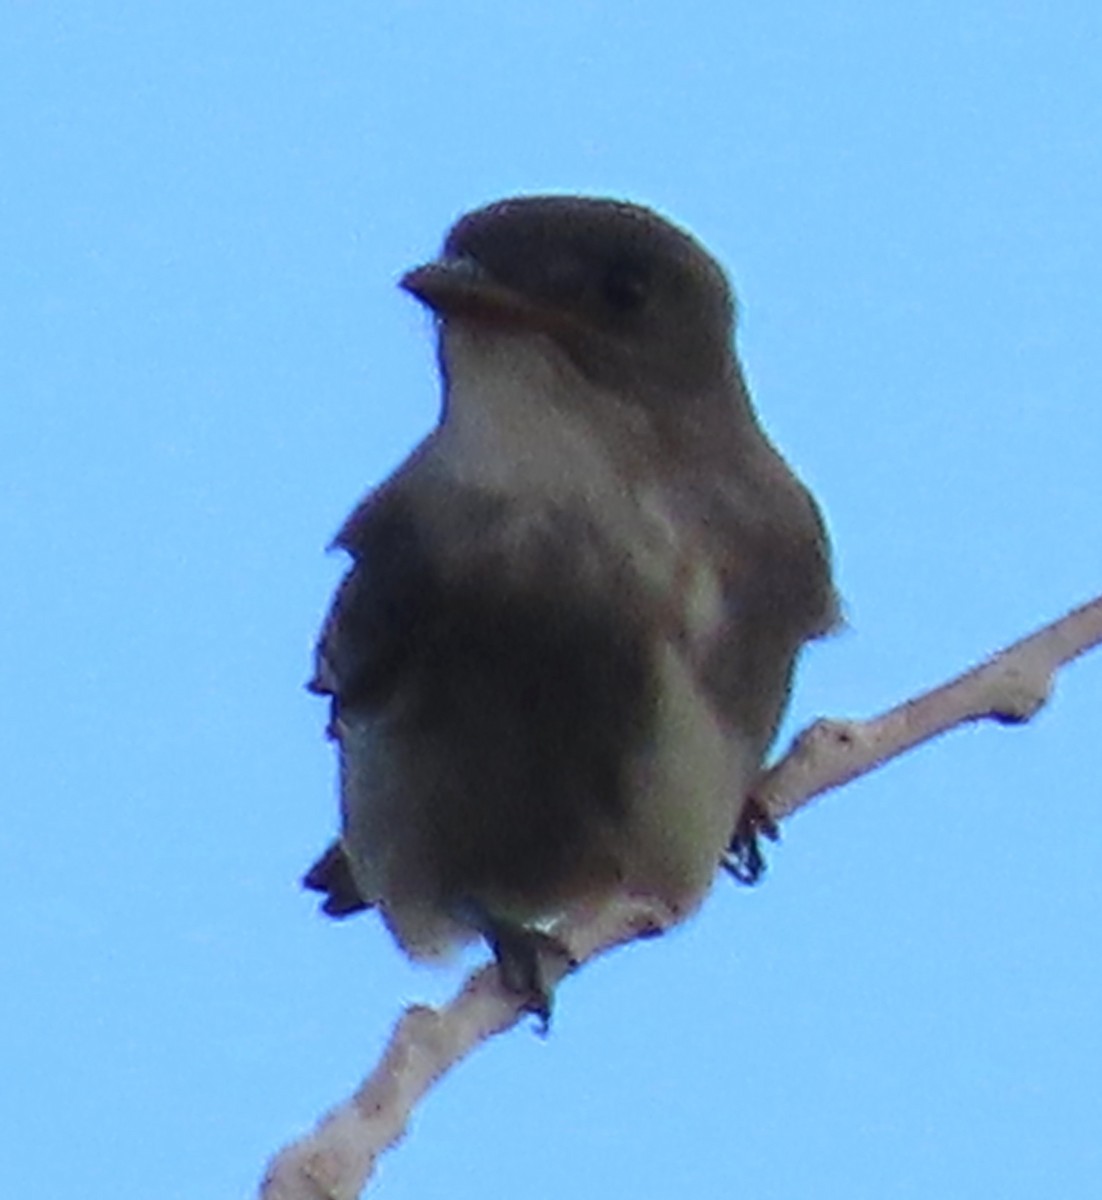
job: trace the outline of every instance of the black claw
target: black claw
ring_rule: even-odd
[[[750,796],[744,805],[726,854],[722,860],[722,867],[739,882],[748,885],[757,884],[764,873],[767,865],[759,840],[763,836],[774,842],[778,841],[780,834],[778,826],[760,801]]]
[[[538,1019],[540,1035],[546,1036],[549,1030],[553,1006],[553,985],[549,983],[545,968],[546,957],[561,958],[567,953],[558,940],[543,932],[501,922],[495,922],[486,936],[497,961],[502,982],[509,991],[524,999],[524,1008]]]
[[[563,975],[577,966],[567,947],[552,935],[509,919],[492,916],[480,902],[466,900],[454,908],[458,916],[482,934],[494,955],[503,987],[523,1001],[523,1010],[537,1017],[539,1034],[544,1037],[549,1031],[556,983]]]

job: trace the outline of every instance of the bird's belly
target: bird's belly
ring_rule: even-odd
[[[397,939],[415,956],[432,956],[475,934],[463,917],[474,905],[498,918],[524,923],[551,919],[576,905],[592,905],[623,891],[657,898],[674,913],[687,914],[703,899],[730,837],[752,763],[697,688],[691,671],[672,646],[560,638],[543,657],[519,651],[514,659],[500,645],[481,662],[470,644],[450,675],[443,662],[452,652],[441,650],[431,698],[408,694],[400,706],[364,721],[347,720],[339,729],[343,774],[344,835],[361,893],[379,903]]]
[[[400,687],[381,710],[342,714],[337,729],[341,746],[344,837],[360,893],[379,904],[398,940],[413,955],[429,956],[472,934],[461,917],[473,908],[520,923],[545,919],[576,903],[590,904],[622,889],[655,896],[673,911],[690,911],[703,897],[733,829],[746,773],[738,743],[719,723],[691,668],[692,635],[715,616],[709,571],[687,568],[675,532],[641,509],[629,533],[594,520],[585,506],[528,502],[502,508],[477,541],[442,543],[431,615]],[[474,527],[455,510],[457,526]]]
[[[657,898],[676,915],[683,917],[699,905],[712,882],[757,769],[756,750],[746,738],[722,724],[689,665],[671,644],[660,647],[655,662],[657,700],[649,739],[634,761],[631,814],[619,849],[625,888],[632,893]]]
[[[400,941],[412,952],[430,954],[461,935],[453,916],[477,906],[496,916],[528,921],[561,905],[578,893],[613,886],[617,868],[610,852],[630,815],[635,761],[647,741],[656,705],[650,647],[643,629],[612,606],[568,601],[542,590],[490,592],[456,585],[441,603],[441,620],[418,648],[417,665],[385,707],[369,713],[342,713],[337,725],[342,765],[343,834],[361,894],[380,903]]]

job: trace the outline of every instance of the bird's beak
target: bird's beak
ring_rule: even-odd
[[[526,326],[549,331],[549,327],[557,324],[553,310],[535,302],[516,290],[497,281],[480,263],[468,256],[457,255],[443,257],[413,269],[401,278],[400,285],[441,317],[469,317],[501,324]]]

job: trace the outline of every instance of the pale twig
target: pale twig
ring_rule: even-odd
[[[820,720],[798,736],[784,756],[760,780],[754,795],[777,821],[791,815],[807,802],[960,725],[986,719],[1007,723],[1026,722],[1046,703],[1058,668],[1102,642],[1102,600],[1101,596],[1011,646],[949,682],[867,721]],[[326,1115],[312,1132],[282,1150],[270,1163],[261,1188],[261,1200],[356,1200],[381,1154],[402,1138],[415,1105],[434,1083],[482,1042],[518,1023],[525,1015],[522,1003],[502,986],[495,967],[476,970],[452,1001],[439,1010],[417,1005],[407,1009],[396,1026],[380,1063],[350,1098]],[[668,928],[678,917],[647,902],[628,898],[557,931],[579,964],[618,945]],[[564,962],[551,968],[560,975],[567,969]]]
[[[1028,721],[1048,700],[1058,669],[1102,642],[1102,597],[1098,597],[992,656],[987,661],[944,684],[867,721],[820,720],[798,735],[784,756],[762,776],[754,793],[775,820],[783,820],[813,799],[954,728],[987,718],[1008,725]]]

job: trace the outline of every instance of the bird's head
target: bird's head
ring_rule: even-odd
[[[493,328],[530,330],[550,337],[586,376],[601,381],[639,380],[688,393],[701,392],[726,377],[732,363],[733,300],[724,273],[715,261],[692,237],[645,207],[612,200],[566,196],[528,196],[500,201],[463,216],[449,232],[440,257],[405,274],[401,285],[428,306],[444,324],[459,320]]]

